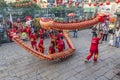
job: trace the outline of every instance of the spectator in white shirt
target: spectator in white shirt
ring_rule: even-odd
[[[115,47],[119,48],[119,44],[120,34],[120,30],[118,26],[115,32],[116,39],[115,42]]]
[[[110,36],[109,45],[112,46],[114,45],[114,33],[111,33]]]

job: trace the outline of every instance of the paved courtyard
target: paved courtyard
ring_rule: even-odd
[[[3,44],[0,48],[0,80],[120,80],[120,48],[117,48],[109,46],[107,42],[103,42],[103,44],[100,44],[99,49],[99,56],[98,63],[94,63],[92,59],[91,59],[89,63],[84,63],[84,59],[88,53],[91,39],[91,31],[88,29],[80,31],[79,32],[79,38],[72,38],[72,32],[69,33],[71,33],[70,35],[73,42],[76,48],[75,54],[68,58],[64,60],[60,61],[61,60],[49,61],[44,61],[30,54],[13,42],[11,43],[7,43]],[[47,40],[45,44],[47,45]]]

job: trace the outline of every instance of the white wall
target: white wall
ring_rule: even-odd
[[[116,3],[112,3],[109,5],[104,4],[101,8],[100,6],[99,8],[101,12],[105,12],[110,14],[114,14],[116,11],[118,5]],[[111,10],[106,10],[109,9]]]
[[[14,2],[17,0],[5,0],[7,3]]]

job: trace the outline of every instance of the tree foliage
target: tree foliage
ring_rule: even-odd
[[[6,1],[2,0],[0,0],[0,8],[8,7],[7,6],[7,5]]]

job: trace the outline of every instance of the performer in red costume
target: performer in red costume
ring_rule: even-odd
[[[31,33],[33,34],[30,34],[30,40],[32,48],[37,50],[37,37],[35,33]]]
[[[99,42],[102,36],[102,32],[101,30],[98,37],[97,38],[97,34],[93,35],[92,41],[91,42],[90,51],[87,57],[86,58],[85,62],[88,62],[89,60],[93,55],[94,53],[94,62],[97,62],[98,56],[98,48]]]
[[[12,34],[12,29],[8,29],[7,32],[8,32],[8,36],[10,40],[11,42],[12,40],[12,36],[11,32]]]
[[[57,48],[58,48],[58,52],[62,52],[65,48],[65,44],[63,40],[63,37],[61,37],[59,41],[58,39]]]
[[[57,51],[55,51],[55,47],[54,44],[51,44],[49,48],[49,50],[48,54],[53,54]]]
[[[31,28],[28,26],[27,25],[25,29],[28,36],[30,39],[31,32]]]
[[[58,48],[58,44],[61,37],[63,37],[62,31],[59,30],[57,34],[56,35],[56,48]]]
[[[44,37],[43,36],[44,31],[41,29],[39,31],[40,38]]]
[[[58,31],[57,35],[56,36],[56,40],[58,40],[62,37],[63,37],[62,31]]]
[[[50,45],[51,44],[55,45],[55,37],[53,31],[49,33],[49,35],[51,39]]]
[[[38,50],[39,52],[44,53],[44,49],[43,38],[41,36],[38,46]]]
[[[14,28],[11,30],[15,33],[17,33],[17,29],[15,28]]]

